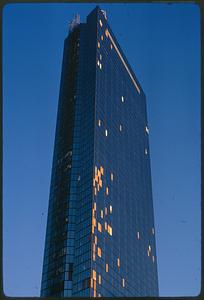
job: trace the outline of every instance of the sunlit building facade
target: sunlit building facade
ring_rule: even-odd
[[[60,297],[73,296],[101,297],[110,296],[114,297],[123,296],[158,296],[158,280],[151,178],[149,145],[148,136],[149,132],[147,120],[145,95],[107,21],[106,13],[97,7],[88,15],[86,23],[80,23],[78,16],[70,25],[69,36],[65,39],[57,122],[50,194],[41,291],[41,296],[56,296]]]

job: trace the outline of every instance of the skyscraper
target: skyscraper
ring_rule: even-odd
[[[87,22],[80,24],[78,15],[70,24],[69,36],[65,39],[54,152],[47,226],[41,292],[41,296],[89,296],[93,297],[108,296],[158,296],[157,265],[150,163],[150,159],[145,95],[110,27],[107,22],[106,12],[97,7],[87,16]]]

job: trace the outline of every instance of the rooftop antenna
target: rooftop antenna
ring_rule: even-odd
[[[80,15],[77,13],[74,17],[72,21],[69,22],[69,32],[72,32],[74,29],[75,28],[80,24]]]

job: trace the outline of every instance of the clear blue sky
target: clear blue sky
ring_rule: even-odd
[[[158,266],[160,295],[168,296],[197,295],[200,291],[200,247],[201,243],[200,230],[200,96],[200,14],[199,7],[193,4],[100,4],[101,8],[107,11],[109,23],[146,94],[150,135],[150,143]],[[64,38],[67,36],[69,22],[77,11],[81,16],[81,20],[85,22],[85,16],[96,6],[92,4],[10,4],[4,7],[3,16],[3,147],[4,154],[3,159],[4,176],[3,183],[3,242],[3,265],[5,293],[10,296],[39,296],[40,289],[50,181],[55,128]]]

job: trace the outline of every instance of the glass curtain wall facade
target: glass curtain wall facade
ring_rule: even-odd
[[[56,296],[60,297],[71,296],[103,297],[108,296],[158,296],[158,281],[151,176],[146,105],[145,95],[122,51],[107,21],[106,13],[97,6],[89,15],[86,23],[72,25],[68,36],[65,40],[55,141],[45,246],[41,291],[41,296]]]

